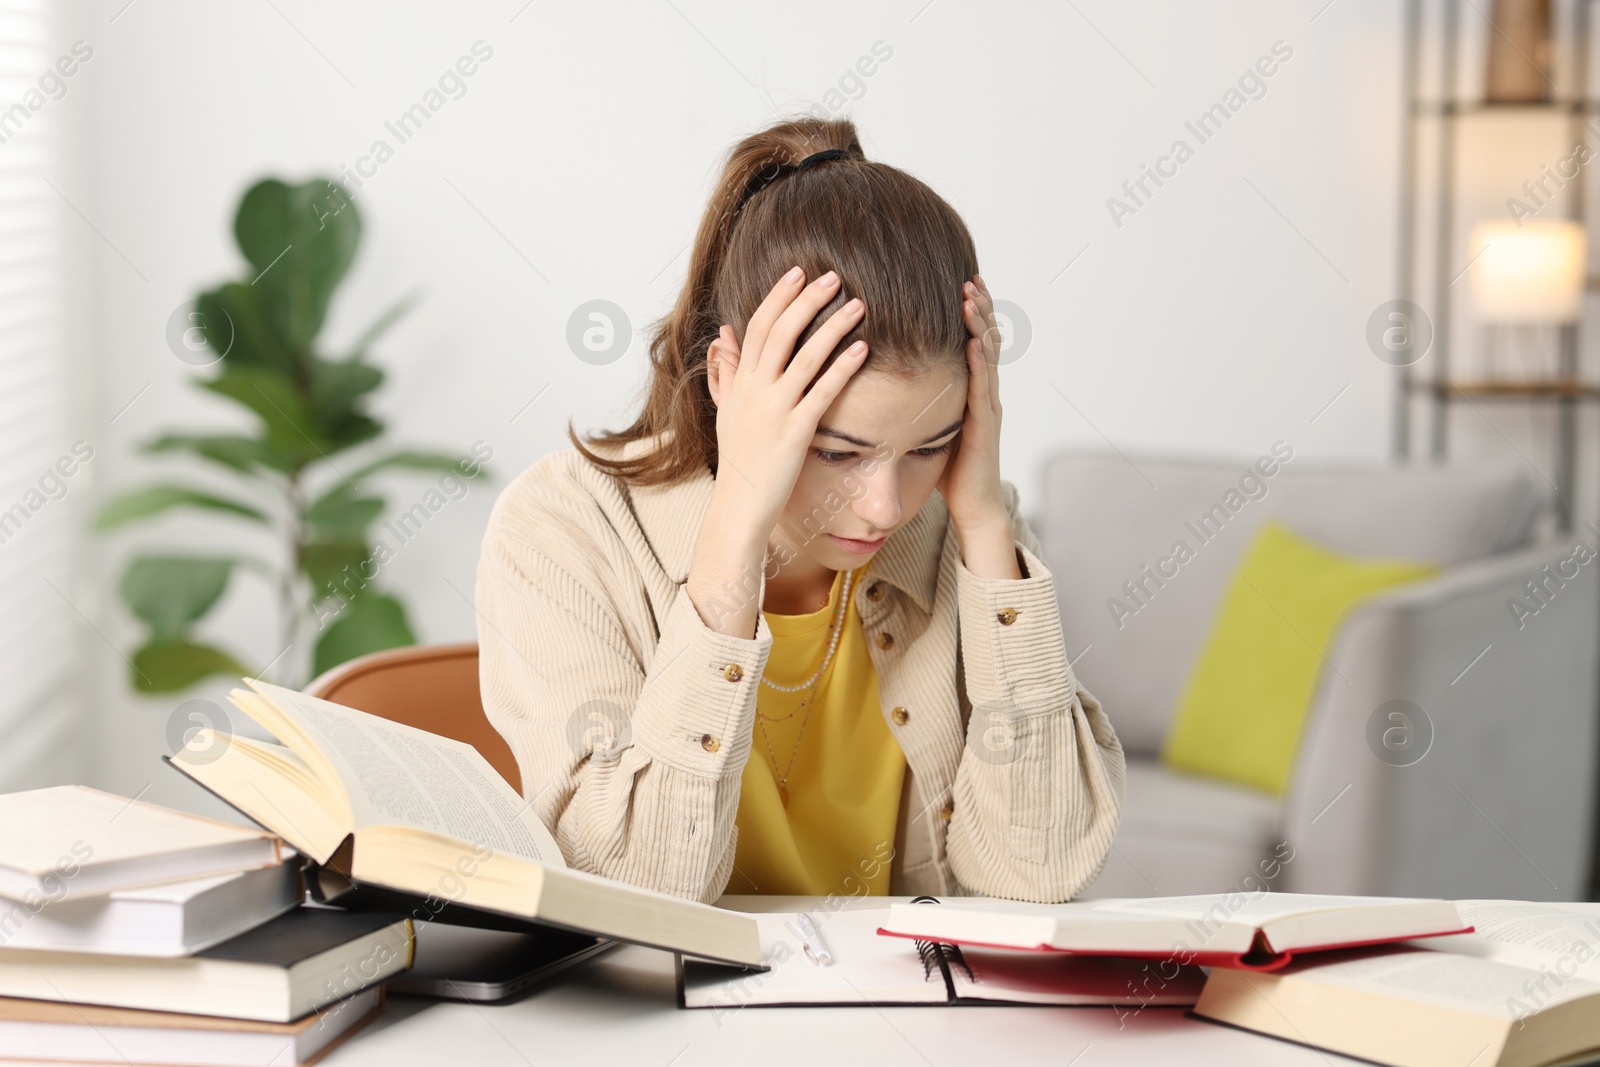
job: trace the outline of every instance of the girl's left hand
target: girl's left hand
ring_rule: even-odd
[[[998,385],[998,369],[1001,334],[995,322],[993,299],[979,275],[963,285],[963,317],[970,334],[966,350],[969,375],[967,405],[957,448],[936,485],[945,500],[958,533],[974,532],[991,527],[1010,530],[1010,520],[1000,483],[999,440],[1002,413]]]

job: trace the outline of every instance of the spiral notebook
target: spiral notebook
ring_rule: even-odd
[[[849,897],[847,906],[832,911],[822,905],[804,913],[788,911],[755,914],[768,971],[754,973],[700,960],[678,957],[678,1006],[726,1012],[749,1006],[846,1006],[944,1004],[1112,1005],[1186,1007],[1196,1003],[1205,977],[1198,967],[1148,960],[1063,956],[971,948],[877,934],[887,915],[887,901]],[[937,898],[919,896],[913,903],[935,905]]]

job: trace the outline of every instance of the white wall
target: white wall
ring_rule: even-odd
[[[95,440],[100,494],[123,491],[176,466],[136,456],[132,446],[169,426],[226,425],[235,415],[186,384],[192,373],[163,343],[168,314],[199,289],[242,270],[229,230],[239,192],[264,173],[298,180],[354,162],[455,60],[482,39],[494,55],[356,195],[367,235],[324,334],[335,351],[406,290],[421,289],[426,301],[380,348],[390,378],[378,405],[400,440],[449,449],[490,441],[498,483],[449,506],[386,571],[425,642],[472,638],[470,598],[480,535],[496,488],[543,453],[565,446],[564,424],[622,426],[644,377],[643,327],[670,305],[720,152],[776,114],[818,102],[879,40],[893,50],[849,105],[869,155],[916,173],[950,199],[972,228],[991,289],[1027,310],[1033,347],[1004,373],[1005,473],[1033,495],[1035,457],[1060,445],[1257,455],[1281,437],[1308,456],[1386,456],[1392,373],[1362,342],[1367,314],[1394,294],[1399,12],[1392,0],[1115,3],[961,5],[945,0],[804,6],[674,3],[218,3],[110,0],[90,4],[82,32],[93,42],[90,166],[67,193],[92,223],[93,286],[81,308],[93,327],[94,405],[79,433]],[[94,674],[101,746],[97,785],[195,805],[197,792],[158,760],[176,700],[130,696],[122,659],[139,635],[111,593],[122,559],[137,544],[214,544],[224,523],[175,520],[99,543],[94,565],[105,591],[83,653]],[[1281,39],[1294,51],[1253,99],[1133,216],[1114,225],[1105,201],[1186,133],[1185,127]],[[593,297],[626,307],[636,331],[633,349],[601,369],[576,360],[563,340],[570,311]],[[261,665],[276,653],[268,591],[240,581],[216,618],[215,639]],[[410,504],[427,480],[395,476],[390,499]],[[185,695],[221,701],[225,684]]]

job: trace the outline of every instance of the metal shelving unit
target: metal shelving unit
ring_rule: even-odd
[[[1449,411],[1461,401],[1493,400],[1552,406],[1557,420],[1555,525],[1562,533],[1572,529],[1577,449],[1577,405],[1600,400],[1600,383],[1579,378],[1580,326],[1560,326],[1558,374],[1543,380],[1474,380],[1452,377],[1452,246],[1458,164],[1457,125],[1464,116],[1489,114],[1567,114],[1573,141],[1582,139],[1586,114],[1600,113],[1600,100],[1586,98],[1534,103],[1493,103],[1457,99],[1460,68],[1460,0],[1442,0],[1438,99],[1423,99],[1419,79],[1422,38],[1422,0],[1406,0],[1403,86],[1406,100],[1401,161],[1400,235],[1397,270],[1402,297],[1413,300],[1416,269],[1419,135],[1423,118],[1438,122],[1434,253],[1431,313],[1433,323],[1432,374],[1426,381],[1409,366],[1397,367],[1398,381],[1392,430],[1394,457],[1402,461],[1411,459],[1414,401],[1420,396],[1427,405],[1430,456],[1436,462],[1447,458],[1449,442]],[[1575,0],[1568,29],[1573,51],[1572,83],[1588,93],[1590,0]],[[1588,228],[1583,181],[1571,182],[1572,217]],[[1586,290],[1600,289],[1600,277],[1588,276]]]

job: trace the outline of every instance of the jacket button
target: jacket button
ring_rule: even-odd
[[[1017,617],[1017,613],[1014,608],[1009,607],[1005,607],[998,612],[997,618],[1002,625],[1011,625]]]
[[[940,811],[940,816],[943,821],[948,822],[952,819],[953,813],[953,801],[947,799]]]
[[[879,582],[874,582],[867,588],[867,596],[870,601],[877,602],[883,598],[885,592],[883,583]]]
[[[877,635],[876,641],[879,648],[887,650],[893,646],[894,640],[893,635],[886,632],[882,632]]]
[[[898,725],[905,725],[909,719],[909,713],[905,707],[901,706],[896,706],[891,713],[891,717],[894,723]]]
[[[731,682],[737,682],[742,679],[743,674],[741,666],[736,663],[726,665],[723,673],[725,678]]]
[[[702,748],[708,752],[716,752],[720,747],[720,743],[719,739],[709,734],[704,734],[700,740]]]

